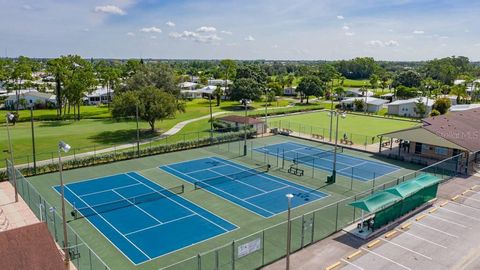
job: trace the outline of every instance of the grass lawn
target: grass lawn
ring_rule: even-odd
[[[411,121],[406,121],[376,117],[367,116],[352,114],[348,114],[346,118],[339,120],[339,136],[343,136],[344,133],[356,143],[364,143],[366,137],[370,139],[375,136],[384,133],[412,127],[420,125],[420,123]],[[270,122],[275,125],[305,133],[313,133],[329,135],[330,118],[326,112],[317,112],[313,113],[309,113],[273,118]],[[332,127],[335,131],[335,122]]]

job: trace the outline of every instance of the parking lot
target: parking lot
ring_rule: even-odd
[[[342,258],[337,262],[331,265],[325,269],[347,269],[351,270],[366,269],[370,270],[380,269],[384,270],[389,269],[477,269],[480,252],[479,246],[480,240],[480,195],[480,186],[474,185],[449,199],[439,199],[434,205],[388,232],[360,247],[354,252]]]

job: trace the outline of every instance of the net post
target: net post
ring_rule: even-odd
[[[200,270],[201,270],[202,266],[201,268],[201,256],[199,252],[197,255],[197,269]]]
[[[282,159],[282,169],[284,169],[285,161],[285,150],[283,147],[282,152],[283,150]]]
[[[278,169],[279,163],[279,148],[276,148],[277,153],[276,154],[276,166]]]

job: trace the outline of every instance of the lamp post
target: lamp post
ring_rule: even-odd
[[[213,121],[212,104],[212,94],[209,94],[209,102],[210,118],[210,144],[213,144]]]
[[[61,151],[68,152],[71,148],[71,146],[62,141],[61,140],[58,144],[58,150],[59,172],[60,179],[61,193],[61,201],[62,217],[63,233],[64,239],[63,244],[63,248],[65,256],[65,263],[68,264],[69,262],[68,242],[67,233],[66,217],[65,210],[65,198],[63,177],[62,170],[63,164],[62,166]]]
[[[139,124],[139,111],[138,104],[136,104],[136,127],[137,143],[136,141],[137,147],[137,157],[140,157],[140,141]]]
[[[336,116],[336,125],[335,140],[334,149],[333,168],[332,173],[330,181],[332,182],[330,183],[334,183],[336,179],[336,161],[337,155],[338,137],[338,133],[339,117],[342,117],[342,119],[346,118],[346,113],[344,112],[340,113],[339,111],[335,111],[333,110],[328,113],[332,120],[334,116],[335,118]]]
[[[33,160],[33,164],[34,174],[36,174],[36,156],[35,139],[34,127],[33,112],[33,106],[30,107],[31,132],[32,142]]]
[[[290,255],[291,235],[291,201],[294,196],[292,195],[294,194],[286,194],[286,195],[288,202],[287,221],[287,234],[286,261],[286,270],[289,270],[290,266]]]
[[[244,123],[244,156],[248,155],[247,154],[247,112],[248,104],[251,102],[247,99],[242,99],[241,102],[244,107],[245,112]]]
[[[364,86],[363,86],[365,98],[364,112],[366,115],[368,107],[367,103],[368,95],[368,89],[366,87],[366,82],[364,82]]]
[[[18,192],[17,185],[15,168],[14,163],[14,157],[12,144],[9,129],[9,123],[15,119],[15,115],[11,113],[7,113],[6,116],[6,120],[7,134],[9,146],[10,159],[12,167],[12,171],[13,183],[15,195],[15,202],[18,202]]]

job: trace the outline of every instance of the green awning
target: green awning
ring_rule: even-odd
[[[385,192],[387,192],[400,197],[405,198],[417,192],[423,188],[425,186],[423,186],[415,181],[408,181],[393,187],[385,190]]]
[[[360,200],[355,201],[349,204],[355,207],[371,213],[376,212],[376,211],[392,204],[399,200],[401,198],[391,193],[385,192],[382,191]]]
[[[431,174],[424,174],[414,179],[415,182],[423,187],[427,187],[433,185],[433,184],[437,184],[440,180],[439,178]]]

